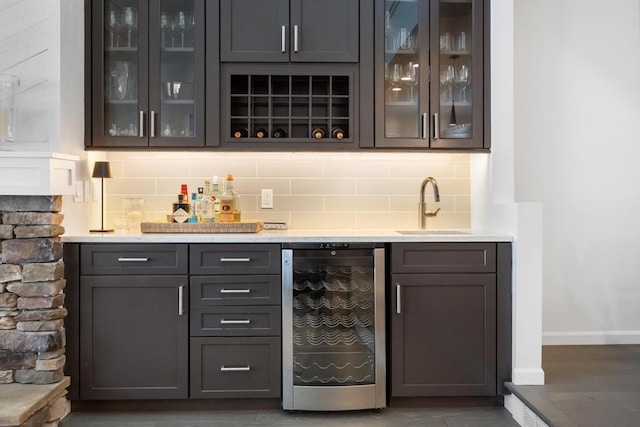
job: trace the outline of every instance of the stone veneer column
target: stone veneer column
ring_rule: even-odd
[[[63,320],[68,311],[64,308],[64,269],[62,244],[59,236],[65,232],[61,225],[63,217],[61,213],[62,196],[0,196],[0,383],[47,384],[57,383],[64,378],[63,369],[65,362],[65,335]]]

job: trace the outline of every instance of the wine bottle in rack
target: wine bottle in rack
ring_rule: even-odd
[[[311,134],[312,138],[319,139],[321,139],[325,137],[325,131],[323,128],[319,127],[314,127],[312,130]]]
[[[257,130],[256,128],[255,136],[260,139],[268,137],[268,131],[264,128],[258,128]]]
[[[278,128],[274,130],[272,136],[274,138],[286,138],[288,135],[287,130],[282,128]]]
[[[336,139],[341,140],[345,137],[345,133],[343,129],[339,127],[335,127],[332,129],[331,136],[331,137]]]
[[[237,139],[249,137],[249,133],[248,128],[244,127],[242,127],[234,130],[233,135],[233,137]]]

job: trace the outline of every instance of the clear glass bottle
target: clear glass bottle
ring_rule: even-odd
[[[198,188],[199,194],[199,206],[198,210],[199,218],[199,222],[206,223],[213,223],[214,221],[213,203],[211,197],[211,186],[209,181],[204,181],[208,191],[205,192],[204,188]]]
[[[240,214],[239,197],[234,188],[233,174],[228,174],[226,181],[225,190],[222,194],[220,200],[220,211],[219,222],[240,222]]]
[[[212,179],[211,190],[211,199],[213,203],[214,221],[219,223],[220,211],[220,202],[221,196],[218,176],[214,176]]]
[[[197,193],[192,193],[191,196],[191,205],[190,207],[191,209],[189,217],[187,221],[189,223],[198,223],[199,212],[199,208],[198,197]]]

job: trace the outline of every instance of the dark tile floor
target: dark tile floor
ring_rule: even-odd
[[[333,427],[397,427],[401,426],[430,427],[514,427],[518,426],[506,409],[497,407],[487,408],[449,408],[445,409],[431,408],[386,408],[380,412],[366,411],[331,413],[312,413],[302,412],[288,413],[274,409],[264,410],[220,411],[126,412],[117,413],[73,412],[59,424],[63,427],[93,426],[98,427],[243,427],[247,426],[266,427],[276,426]]]
[[[613,346],[548,346],[543,348],[543,366],[547,383],[542,386],[514,386],[520,398],[535,403],[535,409],[552,427],[640,427],[640,345]],[[387,427],[410,426],[433,427],[509,427],[518,426],[506,409],[498,407],[431,408],[388,408],[378,413],[367,411],[332,413],[286,413],[276,409],[253,410],[179,411],[163,411],[133,412],[129,411],[91,412],[73,412],[59,424],[63,427],[95,426],[100,427],[234,427],[255,426],[259,427],[280,426],[337,427]]]
[[[514,392],[526,403],[531,401],[534,410],[553,427],[635,427],[640,426],[640,345],[608,345],[604,346],[543,346],[543,368],[545,372],[545,386],[514,386]]]

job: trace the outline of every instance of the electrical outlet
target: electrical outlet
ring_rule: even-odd
[[[272,209],[273,207],[273,190],[271,189],[262,189],[261,192],[261,208],[266,209]]]

